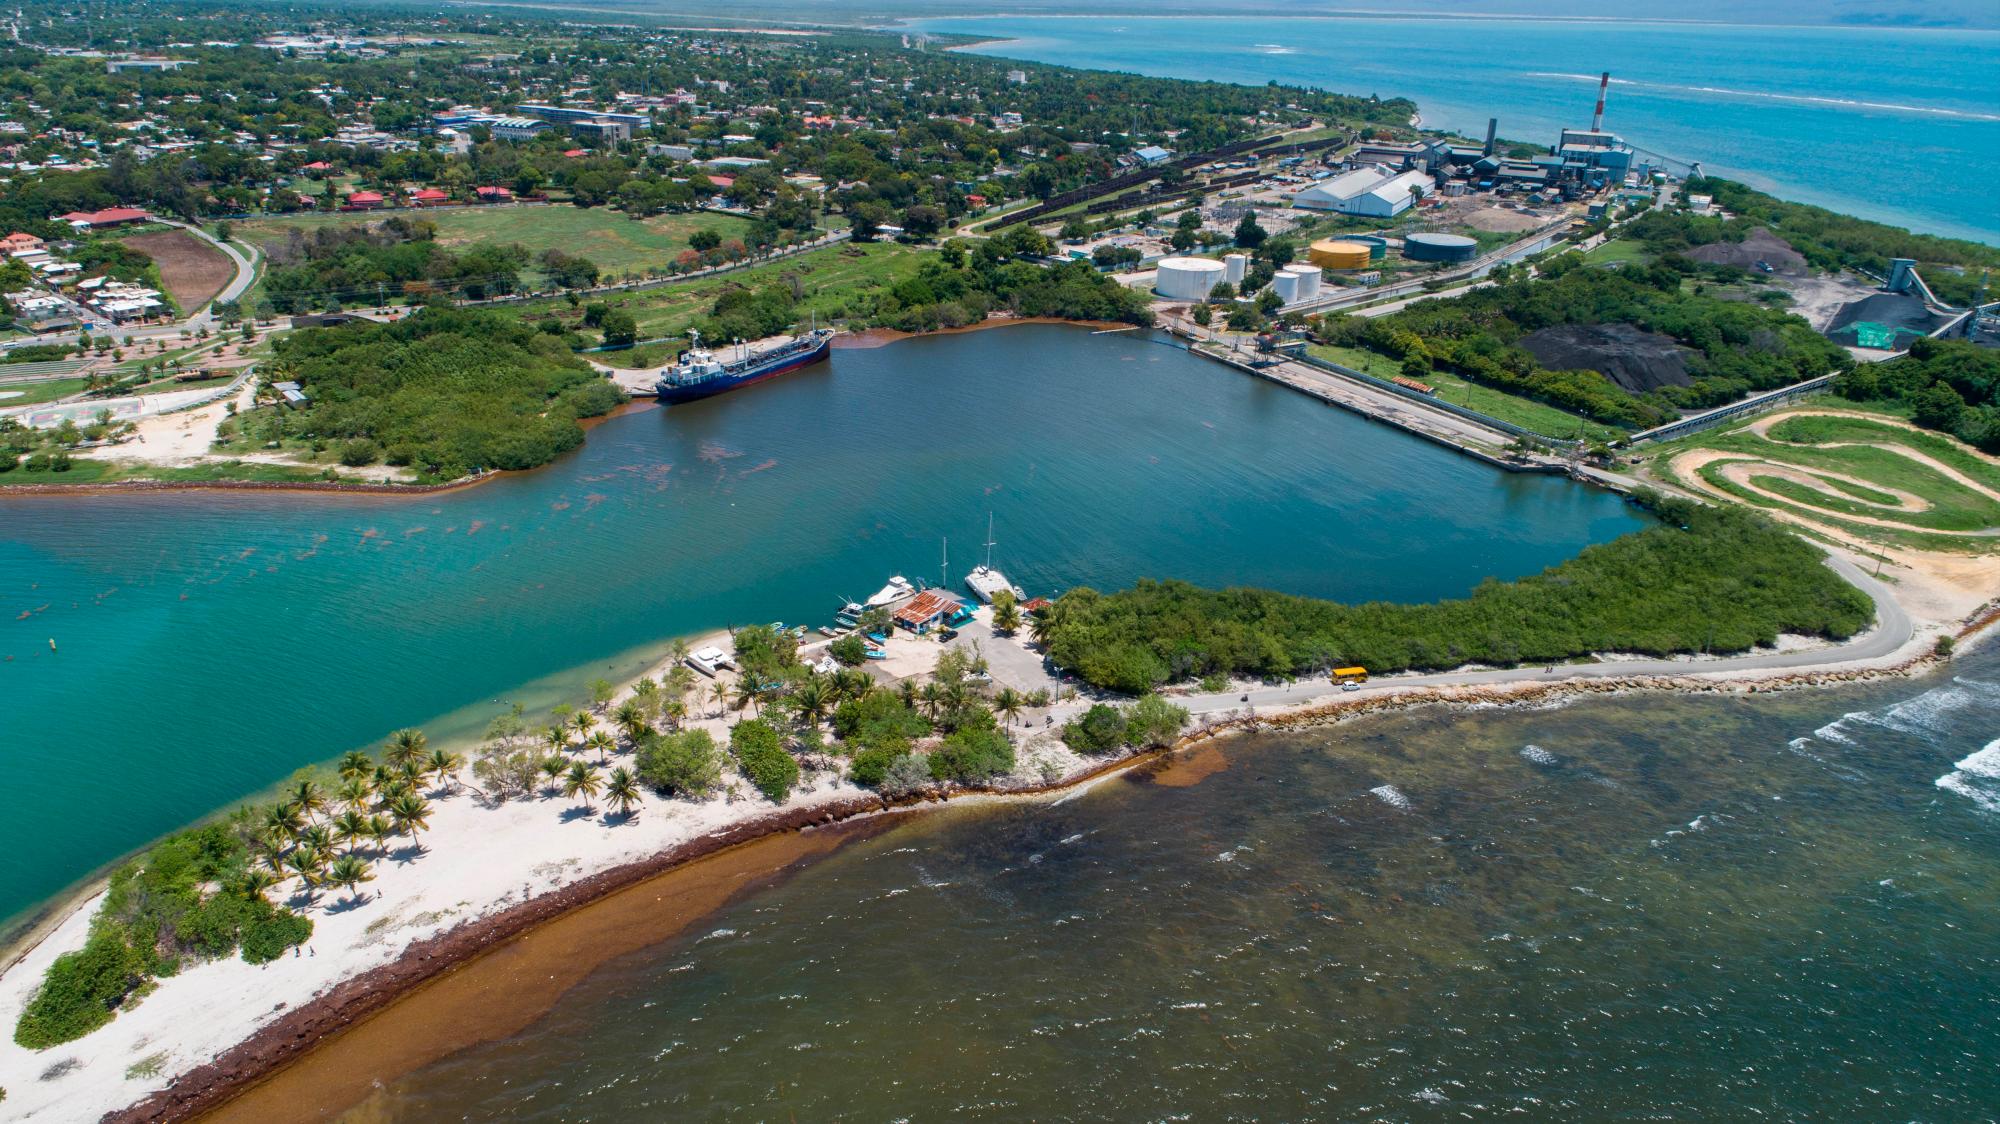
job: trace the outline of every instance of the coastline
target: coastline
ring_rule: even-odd
[[[57,497],[103,495],[223,492],[293,493],[330,495],[427,497],[481,486],[503,477],[538,472],[563,459],[559,457],[549,463],[522,470],[491,470],[456,480],[435,484],[400,484],[371,481],[258,481],[236,480],[190,481],[132,480],[91,483],[29,483],[0,485],[0,500],[15,497]],[[1138,326],[1106,321],[1087,321],[1048,317],[1023,317],[996,314],[977,324],[914,333],[880,328],[837,334],[832,346],[837,350],[878,348],[903,340],[972,332],[1025,324],[1060,324],[1094,329],[1127,328],[1142,330]],[[630,414],[658,408],[652,400],[634,399],[601,416],[577,420],[586,433],[605,422]]]
[[[834,843],[874,822],[886,827],[921,810],[953,804],[1062,797],[1217,739],[1262,730],[1299,729],[1425,706],[1548,706],[1587,696],[1654,692],[1755,694],[1910,677],[1943,662],[1914,637],[1889,657],[1749,672],[1691,667],[1681,675],[1574,676],[1546,682],[1527,668],[1506,682],[1450,685],[1400,684],[1390,679],[1356,697],[1333,694],[1259,712],[1211,711],[1170,747],[1130,751],[1088,764],[1048,783],[1024,783],[890,799],[836,782],[829,794],[752,814],[626,862],[561,882],[519,902],[498,902],[407,946],[377,967],[350,977],[257,1025],[250,1021],[245,1037],[106,1118],[124,1121],[167,1121],[220,1112],[220,1119],[323,1118],[350,1106],[271,1116],[273,1105],[286,1111],[323,1101],[279,1093],[294,1080],[317,1091],[339,1068],[322,1071],[314,1061],[323,1045],[349,1059],[356,1050],[406,1072],[429,1060],[398,1051],[369,1053],[366,1041],[345,1034],[394,1034],[393,1020],[437,1030],[438,1015],[421,1009],[437,984],[485,970],[478,966],[565,919],[587,916],[627,892],[756,843],[825,833]],[[776,877],[801,857],[789,844],[770,852],[770,859],[743,877]],[[1967,643],[1982,640],[1999,613],[1988,610],[1951,631]],[[566,985],[530,1004],[522,1025],[553,1005]],[[514,990],[479,990],[486,1004],[516,1002]],[[680,929],[647,930],[639,947],[669,938]],[[229,1107],[243,1097],[247,1109],[240,1115]],[[371,1068],[370,1081],[395,1076]],[[681,918],[690,925],[709,909]]]

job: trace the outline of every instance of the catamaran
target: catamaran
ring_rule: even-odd
[[[691,345],[673,365],[663,369],[655,388],[659,401],[670,404],[689,402],[718,394],[818,362],[827,357],[834,333],[831,329],[814,328],[804,335],[778,347],[730,360],[720,359],[711,350],[701,348],[699,331],[690,331]]]
[[[992,566],[993,530],[993,516],[989,511],[989,532],[986,544],[987,554],[985,563],[974,568],[965,579],[965,584],[978,598],[982,603],[991,603],[995,595],[1004,590],[1012,593],[1017,599],[1026,596],[1020,588],[1011,584],[1003,573]]]

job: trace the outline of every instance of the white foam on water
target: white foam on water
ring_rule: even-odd
[[[2000,738],[1995,740],[1956,763],[1953,771],[1940,777],[1934,782],[1937,787],[1963,797],[1985,812],[2000,814],[2000,782],[2000,760]]]
[[[1234,850],[1230,850],[1219,853],[1213,861],[1220,862],[1234,862],[1237,852]]]
[[[719,928],[698,939],[696,943],[702,943],[712,939],[719,939],[731,937],[738,935],[738,931],[730,928]]]
[[[1541,747],[1532,743],[1526,745],[1519,751],[1520,756],[1532,763],[1547,766],[1558,764],[1558,757]]]
[[[1954,677],[1951,683],[1873,712],[1859,712],[1845,717],[1910,734],[1925,734],[1945,732],[1945,722],[1974,704],[2000,702],[2000,684]]]
[[[1399,809],[1407,809],[1411,807],[1411,803],[1408,797],[1392,785],[1385,785],[1370,788],[1370,793],[1389,805]]]

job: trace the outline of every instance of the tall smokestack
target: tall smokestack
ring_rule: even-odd
[[[1602,73],[1599,92],[1591,128],[1592,133],[1601,131],[1610,76],[1609,71]]]
[[[1487,156],[1491,156],[1494,152],[1496,144],[1497,128],[1497,118],[1490,118],[1483,152]]]

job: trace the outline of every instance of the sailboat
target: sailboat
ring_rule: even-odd
[[[992,566],[992,550],[995,544],[993,537],[993,516],[989,511],[989,531],[986,545],[987,553],[985,562],[971,571],[965,579],[965,584],[978,598],[982,603],[991,603],[997,593],[1004,590],[1013,593],[1016,598],[1023,597],[1023,591],[1010,583],[1004,574]]]

